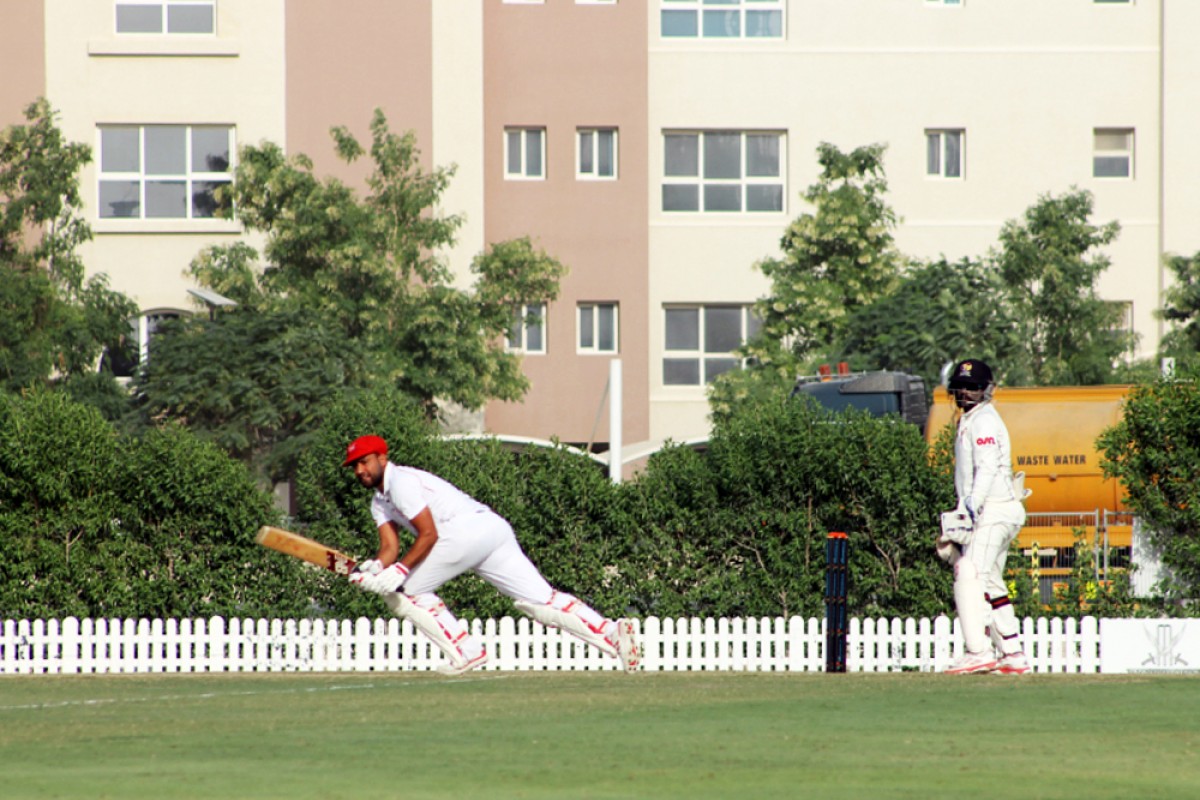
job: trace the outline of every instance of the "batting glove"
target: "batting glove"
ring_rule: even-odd
[[[374,575],[367,575],[360,573],[351,576],[350,581],[358,585],[365,590],[380,594],[396,593],[400,590],[409,574],[409,569],[401,563],[397,562]]]
[[[355,573],[362,573],[368,576],[378,575],[384,568],[382,562],[377,559],[370,559],[359,563],[355,569]]]
[[[967,497],[964,501],[963,506],[973,525],[975,523],[977,514],[974,502],[972,497]]]

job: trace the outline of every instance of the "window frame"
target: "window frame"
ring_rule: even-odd
[[[576,128],[576,154],[575,163],[577,180],[588,181],[614,181],[618,179],[619,173],[619,129],[615,126],[589,126]],[[611,152],[610,156],[611,174],[599,174],[599,168],[601,151],[600,138],[600,133],[611,133]],[[583,159],[585,151],[584,136],[591,136],[590,156],[592,161],[592,168],[590,172],[584,172]]]
[[[739,342],[736,347],[743,347],[762,327],[761,321],[755,316],[753,303],[666,303],[662,305],[663,317],[663,342],[660,377],[664,388],[699,389],[707,387],[722,373],[736,369],[744,368],[748,360],[738,355],[732,350],[709,350],[707,340],[709,336],[707,312],[734,309],[739,310]],[[669,342],[668,320],[670,311],[697,311],[696,348],[670,347]],[[669,381],[667,374],[668,362],[677,362],[695,361],[698,383]],[[708,361],[733,361],[737,363],[723,369],[710,376]]]
[[[751,129],[664,129],[662,133],[663,147],[663,161],[660,206],[661,213],[671,215],[699,214],[723,216],[787,213],[787,136],[785,130]],[[719,137],[739,136],[738,157],[738,178],[705,175],[709,165],[709,145],[720,148]],[[749,175],[752,157],[750,147],[752,137],[770,137],[776,141],[775,175]],[[678,173],[670,174],[671,167],[670,139],[695,137],[695,174]],[[751,188],[765,187],[777,190],[778,208],[750,208]],[[721,189],[735,187],[739,190],[738,209],[710,207],[709,198]],[[694,188],[696,197],[694,208],[668,208],[667,191]]]
[[[528,355],[545,355],[548,351],[548,308],[546,303],[534,303],[530,304],[518,304],[512,308],[512,317],[505,343],[506,352]],[[529,347],[529,332],[535,329],[540,330],[540,347]],[[531,324],[530,320],[535,317],[540,321]],[[519,335],[514,329],[519,326]]]
[[[1092,167],[1091,176],[1094,180],[1111,181],[1131,181],[1135,179],[1136,128],[1132,126],[1102,126],[1092,128]],[[1099,159],[1114,160],[1123,157],[1126,167],[1126,175],[1111,175],[1097,174],[1097,163]],[[1119,135],[1126,137],[1126,147],[1122,149],[1103,149],[1098,146],[1097,137]]]
[[[966,132],[965,128],[936,127],[925,128],[926,160],[925,175],[927,179],[954,181],[965,180],[965,146]],[[957,164],[958,174],[954,175],[947,174],[947,165],[950,161],[948,135],[955,135],[958,141],[957,158]],[[931,140],[936,136],[938,143],[937,148],[938,168],[936,172],[932,170],[931,157],[933,153],[931,146]]]
[[[547,133],[545,126],[506,126],[504,130],[503,147],[504,176],[505,180],[524,181],[546,181],[547,165],[546,161]],[[539,135],[539,144],[540,174],[530,174],[528,161],[529,149],[529,136],[534,133]],[[520,168],[516,171],[511,170],[511,138],[514,134],[520,136]]]
[[[96,126],[97,150],[96,219],[104,223],[135,221],[139,223],[221,221],[216,205],[210,214],[196,214],[197,184],[210,184],[213,191],[217,184],[232,186],[236,166],[236,129],[234,125],[221,123],[168,124],[148,123],[126,124],[100,123]],[[182,172],[149,172],[148,161],[161,153],[156,148],[147,146],[147,134],[154,129],[172,130],[181,129],[183,133]],[[196,133],[203,130],[224,131],[227,161],[224,170],[194,170]],[[105,169],[106,151],[106,134],[111,132],[136,130],[138,170]],[[184,183],[185,213],[179,216],[148,213],[147,188],[155,184],[168,184]],[[114,185],[137,183],[137,215],[106,214],[105,209],[120,201],[105,200],[104,184]],[[110,140],[113,147],[119,146]]]
[[[709,5],[703,0],[659,0],[659,38],[668,41],[784,41],[787,35],[787,0],[727,0],[718,6]],[[738,35],[709,35],[706,13],[711,14],[737,12]],[[747,35],[750,27],[747,23],[749,14],[773,13],[778,15],[778,34],[764,35]],[[685,19],[684,15],[690,15],[694,21],[694,33],[667,33],[665,22],[669,13],[675,19]]]
[[[217,0],[116,0],[113,4],[113,30],[116,35],[137,37],[154,36],[176,36],[217,37]],[[206,8],[211,9],[211,31],[170,31],[170,14],[168,10],[172,7],[181,8],[185,7]],[[125,7],[134,7],[136,6],[161,8],[160,30],[121,30],[120,8]]]
[[[619,303],[615,301],[582,301],[576,304],[576,353],[582,355],[615,355],[620,353],[620,312]],[[608,349],[603,348],[600,343],[600,309],[610,308],[612,315],[612,347]],[[583,318],[585,309],[591,309],[593,313],[590,332],[593,344],[589,346],[584,343],[585,324]]]

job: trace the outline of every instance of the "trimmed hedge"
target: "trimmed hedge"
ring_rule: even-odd
[[[584,599],[608,615],[707,616],[823,615],[824,545],[829,531],[844,530],[850,537],[852,615],[930,615],[950,610],[950,571],[937,561],[930,546],[939,510],[954,505],[945,454],[934,460],[914,427],[854,413],[835,416],[804,400],[772,400],[717,423],[707,453],[676,446],[657,453],[637,479],[616,485],[595,462],[563,447],[516,454],[495,441],[441,440],[415,404],[393,391],[368,391],[342,396],[325,409],[322,427],[300,459],[295,482],[299,518],[282,523],[360,557],[373,553],[378,542],[369,513],[369,494],[341,464],[347,442],[366,432],[387,438],[393,460],[436,472],[494,508],[512,523],[523,546],[551,583]],[[0,397],[0,590],[0,617],[131,616],[357,617],[386,614],[382,602],[342,579],[256,546],[252,536],[261,524],[282,522],[246,468],[180,427],[155,430],[136,438],[122,435],[98,414],[58,393]],[[466,617],[512,614],[510,601],[473,576],[462,576],[441,591],[450,606]]]
[[[281,563],[252,542],[257,527],[276,518],[269,494],[256,487],[245,467],[178,427],[151,431],[141,438],[123,436],[93,408],[75,403],[64,394],[38,390],[24,396],[0,395],[0,553],[0,618],[211,616],[301,615],[308,614],[311,578],[298,563]]]

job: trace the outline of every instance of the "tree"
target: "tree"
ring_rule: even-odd
[[[711,387],[710,402],[714,419],[723,419],[738,404],[788,392],[796,378],[816,361],[826,360],[837,351],[851,314],[887,293],[895,284],[903,259],[894,247],[892,233],[897,217],[882,199],[887,189],[883,166],[884,145],[868,145],[845,154],[828,142],[817,147],[822,174],[802,195],[813,208],[792,222],[780,240],[781,256],[762,259],[755,267],[771,280],[770,292],[755,303],[755,314],[762,322],[761,332],[740,351],[750,360],[748,369],[724,372]]]
[[[1172,329],[1164,336],[1160,345],[1160,351],[1163,355],[1173,357],[1181,364],[1195,364],[1200,361],[1200,251],[1190,257],[1171,255],[1167,257],[1167,265],[1174,276],[1174,282],[1165,290],[1163,307],[1158,316],[1173,324]]]
[[[77,252],[80,245],[92,238],[91,230],[80,215],[79,170],[92,159],[88,146],[67,141],[56,124],[56,114],[45,99],[39,99],[24,110],[27,124],[11,126],[0,133],[0,386],[9,391],[94,371],[101,350],[128,332],[130,319],[138,313],[137,305],[124,295],[110,289],[105,275],[95,275],[85,280],[84,265]]]
[[[475,410],[491,399],[518,400],[529,387],[517,357],[503,348],[514,305],[554,300],[565,268],[526,239],[497,243],[473,260],[474,288],[458,289],[437,251],[452,242],[462,220],[434,212],[453,170],[421,171],[413,133],[393,134],[378,110],[371,124],[373,169],[364,198],[336,179],[318,179],[304,155],[288,157],[272,142],[242,149],[232,191],[234,207],[246,228],[267,235],[260,269],[258,251],[244,243],[211,247],[199,254],[189,269],[198,282],[240,303],[236,311],[218,314],[214,320],[188,320],[167,328],[158,339],[149,369],[135,382],[140,405],[146,418],[179,418],[206,431],[242,457],[252,453],[277,478],[295,463],[283,443],[314,430],[316,401],[323,395],[381,384],[417,398],[431,419],[446,400]],[[362,156],[364,148],[344,129],[333,130],[337,152],[347,162]]]
[[[1117,477],[1127,494],[1126,502],[1150,532],[1151,542],[1160,550],[1162,563],[1171,573],[1162,589],[1168,598],[1194,598],[1200,588],[1200,384],[1198,371],[1183,367],[1176,378],[1165,378],[1133,389],[1125,400],[1121,421],[1101,434],[1097,443],[1106,477]]]
[[[1007,367],[1010,383],[1019,380],[1036,385],[1097,384],[1109,379],[1119,358],[1131,351],[1134,335],[1120,330],[1121,308],[1100,298],[1094,285],[1111,260],[1098,250],[1114,241],[1120,230],[1116,221],[1096,226],[1089,221],[1094,206],[1091,193],[1077,189],[1059,197],[1044,195],[1018,220],[1007,221],[1000,232],[999,248],[992,256],[1014,308],[1018,333],[1025,345],[1024,359]]]
[[[892,233],[897,217],[882,199],[887,189],[883,161],[883,145],[862,146],[847,154],[824,142],[817,150],[822,173],[817,183],[807,189],[803,197],[815,210],[794,220],[781,239],[782,257],[763,259],[757,266],[771,281],[771,292],[754,307],[763,324],[761,341],[750,345],[749,354],[762,359],[785,351],[798,359],[834,347],[840,339],[850,313],[873,302],[894,286],[902,259],[894,247]]]
[[[935,385],[945,364],[970,355],[1000,366],[1010,363],[1021,349],[1003,287],[995,271],[980,261],[966,258],[954,263],[943,258],[932,262],[916,265],[900,278],[894,290],[852,313],[846,324],[846,334],[841,344],[846,358],[857,357],[865,361],[868,367],[914,373],[923,376],[930,386]]]

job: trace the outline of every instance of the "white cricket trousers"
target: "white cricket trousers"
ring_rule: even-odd
[[[1005,578],[1005,568],[1010,545],[1020,531],[1021,523],[983,519],[977,528],[963,554],[975,567],[984,589],[987,612],[986,627],[995,648],[1004,655],[1021,651],[1019,636],[1020,624],[1012,607]]]
[[[549,603],[554,592],[552,587],[522,550],[509,523],[493,511],[481,510],[472,514],[461,515],[438,525],[438,540],[426,558],[412,570],[404,584],[403,593],[412,596],[435,592],[444,584],[467,571],[472,571],[510,598],[538,604]]]

